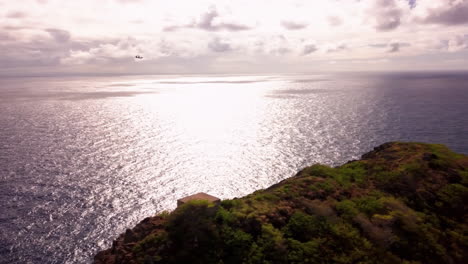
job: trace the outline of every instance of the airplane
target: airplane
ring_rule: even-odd
[[[135,56],[136,59],[143,59],[143,57],[139,55]]]

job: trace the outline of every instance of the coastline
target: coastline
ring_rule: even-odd
[[[348,263],[365,260],[369,263],[393,263],[397,262],[416,263],[460,263],[468,257],[464,231],[467,227],[465,202],[468,197],[468,156],[452,152],[444,146],[431,144],[391,142],[380,145],[360,159],[335,168],[317,164],[303,169],[294,176],[244,197],[222,201],[219,207],[204,201],[194,201],[180,207],[173,211],[146,218],[133,228],[120,235],[113,243],[111,248],[100,252],[94,258],[95,263],[178,263],[189,261],[193,263],[244,263],[295,263],[324,262]]]

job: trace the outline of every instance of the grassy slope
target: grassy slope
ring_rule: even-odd
[[[364,155],[361,160],[350,162],[337,168],[315,165],[304,169],[295,176],[271,187],[239,199],[224,200],[219,208],[202,201],[197,201],[181,207],[173,212],[146,219],[132,230],[128,230],[115,241],[112,249],[99,253],[95,259],[96,263],[461,263],[468,258],[468,228],[466,211],[468,199],[468,156],[454,153],[442,145],[411,143],[387,143]]]

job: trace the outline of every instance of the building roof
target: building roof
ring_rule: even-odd
[[[218,198],[202,192],[189,196],[183,198],[178,200],[178,203],[185,203],[189,201],[196,200],[205,200],[211,202],[217,202],[221,200]]]

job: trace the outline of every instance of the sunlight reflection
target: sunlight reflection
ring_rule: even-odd
[[[263,109],[257,109],[261,106],[262,98],[269,83],[264,82],[262,83],[252,83],[240,87],[237,85],[224,83],[223,85],[208,83],[200,83],[188,85],[179,84],[175,85],[165,85],[160,87],[163,91],[158,98],[151,96],[139,97],[139,101],[148,108],[157,109],[157,113],[163,110],[168,114],[172,115],[177,126],[184,134],[189,135],[205,140],[214,141],[226,136],[228,130],[236,129],[241,121]],[[202,78],[184,78],[184,81],[191,81],[202,82]],[[233,81],[233,79],[221,79],[217,78],[221,81]]]
[[[179,84],[162,85],[157,87],[161,92],[156,96],[138,96],[138,101],[149,111],[156,115],[160,116],[162,120],[171,120],[171,130],[168,134],[178,136],[174,138],[182,147],[170,155],[182,156],[173,160],[184,160],[191,165],[185,167],[186,173],[195,179],[199,178],[206,167],[212,168],[210,174],[216,176],[220,180],[225,173],[219,164],[227,163],[234,160],[241,161],[243,153],[248,145],[256,144],[259,131],[259,126],[265,115],[265,102],[263,98],[269,86],[268,82],[257,82],[241,85],[232,84],[200,83],[187,85]],[[218,180],[211,180],[212,184],[216,185]]]
[[[220,88],[216,85],[210,85],[207,87],[191,88],[182,92],[184,96],[180,96],[180,93],[176,94],[171,94],[169,102],[173,105],[173,109],[176,114],[178,122],[176,122],[188,135],[192,135],[210,141],[215,141],[224,137],[228,134],[227,130],[235,129],[239,122],[247,116],[254,114],[260,100],[259,89],[242,89],[242,91],[233,91],[238,87]]]

